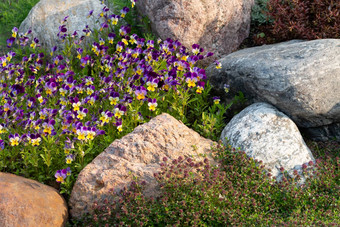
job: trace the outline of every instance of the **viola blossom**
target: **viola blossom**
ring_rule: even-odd
[[[56,51],[57,50],[57,46],[55,46],[51,48],[51,50],[50,55],[53,56],[53,55]]]
[[[111,105],[116,105],[119,101],[119,93],[118,92],[114,92],[110,95],[109,100]]]
[[[93,14],[94,10],[90,10],[88,16],[87,14],[87,18],[91,17]]]
[[[14,42],[15,42],[15,38],[14,37],[10,37],[12,38],[7,39],[7,47],[10,48],[11,48]]]
[[[64,183],[65,178],[66,180],[67,174],[67,170],[63,169],[62,170],[58,170],[55,175],[56,181],[59,183]]]
[[[197,84],[197,88],[196,93],[201,94],[204,89],[205,82],[203,81],[198,81]]]
[[[15,135],[11,134],[10,133],[9,138],[10,146],[18,146],[20,141],[20,137],[18,133],[13,134]]]
[[[4,150],[5,144],[3,140],[0,140],[0,151],[3,150]]]
[[[6,67],[7,65],[7,60],[5,56],[1,57],[0,58],[0,59],[2,67]]]
[[[30,134],[29,137],[29,143],[33,145],[34,146],[39,146],[41,141],[41,137],[39,133],[35,134]]]
[[[78,111],[80,109],[81,103],[80,101],[76,101],[72,103],[73,111]]]
[[[90,128],[89,127],[89,131],[88,129],[86,139],[89,140],[93,140],[95,138],[97,129],[94,127]]]
[[[30,46],[32,49],[35,49],[37,46],[39,42],[40,41],[36,38],[34,38]]]
[[[83,120],[84,117],[85,119],[87,112],[88,114],[88,109],[81,107],[80,108],[77,112],[77,117],[79,120]]]
[[[91,105],[92,106],[93,106],[95,102],[98,98],[96,95],[92,95],[92,96],[85,99],[85,103],[87,103]]]
[[[88,95],[92,95],[94,93],[95,87],[96,86],[90,85],[92,86],[88,86],[86,89],[87,96]]]
[[[177,70],[182,71],[187,70],[185,69],[189,68],[189,66],[187,62],[183,60],[175,62],[175,64],[174,64],[177,68]]]
[[[82,48],[78,48],[76,49],[77,53],[77,58],[80,59],[81,59],[81,56],[83,52],[83,49]]]
[[[220,97],[216,96],[214,97],[213,98],[214,104],[216,104],[216,105],[220,103]]]
[[[45,85],[45,91],[47,95],[51,95],[55,93],[57,90],[57,84],[54,82],[47,82]]]
[[[100,12],[99,17],[104,17],[104,14],[109,11],[109,7],[108,9],[105,5],[104,8],[103,7],[101,14]]]
[[[158,81],[158,79],[154,79],[152,81],[148,81],[146,84],[147,86],[147,90],[149,91],[153,91],[151,92],[155,91],[158,86],[159,79]]]
[[[35,107],[36,99],[33,97],[29,97],[27,100],[27,106],[30,108],[34,108]]]
[[[145,69],[143,69],[145,68],[140,65],[137,65],[137,66],[134,70],[136,74],[141,75],[142,75]]]
[[[151,111],[155,111],[155,110],[157,106],[157,101],[158,100],[149,98],[148,101],[149,110]]]
[[[4,106],[4,112],[9,112],[14,110],[14,107],[9,103],[5,103]]]
[[[121,26],[120,30],[119,28],[119,33],[121,36],[125,36],[127,34],[131,32],[131,28],[128,26]]]
[[[148,40],[146,45],[148,49],[153,48],[154,48],[154,41],[152,40]]]
[[[54,130],[54,127],[55,121],[56,120],[52,119],[48,122],[44,122],[42,125],[43,129],[43,133],[45,133],[45,135],[54,135],[56,134]]]
[[[48,113],[47,109],[43,108],[45,109],[40,110],[39,113],[40,117],[38,117],[42,120],[44,120],[48,117]]]
[[[12,37],[15,38],[17,37],[18,32],[18,28],[16,27],[15,26],[12,30]]]
[[[147,91],[143,86],[139,86],[141,87],[138,87],[136,91],[135,92],[135,93],[137,100],[144,100],[147,93]]]
[[[64,84],[63,84],[61,88],[59,90],[61,96],[65,97],[68,92],[70,89],[70,87],[68,85]]]
[[[12,58],[16,55],[16,53],[12,51],[9,51],[6,56],[6,60],[9,62],[10,62]]]
[[[98,120],[100,120],[102,125],[106,124],[104,123],[109,123],[110,120],[112,116],[112,113],[109,111],[104,111],[106,112],[102,112],[101,115],[100,119]]]
[[[133,9],[137,0],[130,0],[132,5],[131,5],[132,7]]]
[[[118,21],[119,21],[120,17],[119,15],[112,14],[110,18],[112,25],[117,25]]]
[[[114,116],[119,119],[124,115],[127,109],[126,107],[120,104],[118,104],[116,108],[114,110]]]
[[[5,124],[0,124],[0,134],[6,133],[7,132],[7,128],[3,125]]]
[[[137,43],[137,48],[142,48],[145,44],[145,39],[143,38],[138,38]]]
[[[224,90],[227,94],[229,92],[230,86],[231,85],[225,84],[224,85]]]
[[[119,53],[124,49],[125,45],[123,42],[119,41],[116,46],[117,53],[118,51]]]
[[[132,34],[130,37],[129,43],[130,42],[132,44],[137,44],[138,36],[137,34]]]
[[[91,57],[88,55],[84,56],[86,57],[81,58],[81,65],[79,65],[83,68],[86,66],[84,65],[89,65],[89,64],[91,61]]]
[[[65,159],[66,164],[71,164],[74,159],[74,155],[72,154],[68,154]]]
[[[200,46],[197,44],[193,44],[192,47],[192,51],[194,55],[198,55],[200,52]]]
[[[82,30],[85,34],[87,37],[91,35],[92,33],[92,32],[88,25],[86,25],[86,28]]]
[[[104,22],[103,24],[102,22],[100,29],[98,30],[103,31],[103,29],[108,28],[108,24]],[[102,44],[101,43],[101,45],[102,45]]]
[[[217,60],[214,62],[216,66],[216,69],[221,69],[222,68],[222,64],[218,61]]]
[[[129,11],[129,8],[128,7],[124,7],[120,12],[121,13],[120,17],[124,18]]]
[[[58,63],[64,59],[62,55],[60,55],[56,56],[53,60],[54,64],[56,65],[60,64]]]
[[[114,33],[110,33],[109,32],[108,37],[109,44],[113,44],[114,39],[116,35]]]
[[[77,138],[79,140],[86,140],[87,132],[87,127],[83,126],[78,126],[76,130]]]
[[[189,88],[191,87],[195,87],[196,86],[197,78],[198,77],[195,77],[191,76],[191,75],[189,72],[188,75],[190,75],[190,76],[187,77],[186,80],[187,83]]]
[[[118,131],[121,132],[122,132],[123,128],[122,127],[122,119],[117,119],[116,124],[115,122],[115,126],[116,126]]]

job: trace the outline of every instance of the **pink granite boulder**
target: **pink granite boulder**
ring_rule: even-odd
[[[175,40],[179,40],[186,47],[191,48],[192,44],[197,43],[207,50],[215,53],[215,57],[219,57],[225,54],[228,54],[237,49],[243,40],[248,37],[249,33],[250,25],[251,9],[255,0],[184,0],[168,0],[164,1],[154,0],[139,0],[136,4],[137,8],[143,16],[147,16],[150,20],[153,31],[162,39],[170,38]]]
[[[0,227],[58,227],[65,226],[68,216],[67,205],[65,201],[58,191],[51,187],[40,183],[36,181],[7,173],[0,173]]]
[[[147,183],[147,187],[144,193],[148,196],[153,196],[157,195],[157,183],[153,174],[159,171],[162,158],[166,157],[171,160],[180,157],[209,156],[212,141],[204,138],[168,114],[162,114],[150,120],[150,122],[139,126],[131,133],[118,140],[115,140],[109,147],[82,170],[73,188],[69,202],[72,217],[79,218],[86,213],[91,212],[91,207],[96,200],[100,206],[105,198],[109,198],[112,194],[111,189],[118,191],[129,184],[135,176]]]

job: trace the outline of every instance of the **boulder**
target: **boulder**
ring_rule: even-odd
[[[128,185],[136,176],[140,180],[145,181],[147,186],[145,193],[146,196],[157,196],[157,183],[154,177],[154,173],[159,172],[163,156],[171,160],[181,156],[185,158],[195,156],[201,157],[210,154],[210,149],[213,142],[202,137],[168,114],[161,114],[148,122],[135,128],[133,132],[120,139],[116,140],[102,153],[98,156],[80,172],[71,194],[69,204],[71,208],[70,212],[72,217],[79,218],[86,213],[91,212],[91,207],[95,201],[102,205],[104,200],[112,195],[111,189],[117,192]]]
[[[243,151],[245,151],[248,156],[258,160],[262,160],[266,169],[270,170],[272,175],[280,182],[282,175],[280,168],[283,167],[291,177],[294,177],[293,170],[297,170],[299,174],[302,174],[302,165],[315,160],[311,152],[305,143],[297,127],[291,119],[271,105],[266,103],[255,103],[243,110],[232,119],[227,125],[222,132],[221,137],[222,141],[226,146],[228,142],[232,147],[239,148]]]
[[[36,181],[17,176],[12,174],[0,172],[0,226],[5,227],[19,227],[23,226],[28,227],[46,227],[50,226],[52,227],[65,226],[68,216],[67,205],[65,201],[58,191],[51,187],[40,183]]]
[[[99,29],[100,24],[96,24],[95,21],[98,17],[97,15],[101,13],[104,6],[99,0],[71,0],[73,1],[65,0],[40,0],[31,10],[28,15],[19,27],[19,33],[26,33],[30,28],[32,31],[31,36],[39,38],[39,43],[49,50],[55,46],[61,47],[62,43],[57,36],[59,29],[63,20],[66,16],[69,16],[66,23],[67,33],[72,34],[76,29],[80,36],[84,34],[83,30],[88,24],[91,29],[95,28]],[[87,19],[87,15],[89,14],[90,10],[94,10],[92,17]]]
[[[217,69],[212,65],[207,68],[207,76],[216,90],[220,93],[223,89],[223,84],[229,84],[231,89],[231,95],[235,95],[237,91],[242,91],[247,99],[252,103],[259,102],[266,102],[271,104],[287,115],[305,132],[310,135],[311,139],[320,140],[324,140],[335,137],[340,141],[340,39],[320,39],[322,40],[304,41],[295,40],[278,44],[268,45],[240,50],[224,57],[220,61],[222,65],[222,69]]]
[[[191,49],[192,44],[196,43],[201,45],[206,50],[214,52],[217,58],[224,54],[228,54],[237,49],[243,40],[249,36],[251,8],[255,0],[188,0],[184,1],[180,0],[168,0],[164,1],[154,0],[137,0],[136,5],[141,15],[145,15],[150,19],[153,32],[163,40],[170,38],[174,40],[178,40],[185,46]]]

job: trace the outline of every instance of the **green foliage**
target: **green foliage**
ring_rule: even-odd
[[[303,173],[306,177],[310,171],[313,171],[313,177],[307,179],[305,185],[299,186],[293,182],[301,176],[296,175],[295,179],[289,178],[287,174],[279,184],[267,174],[261,162],[248,158],[245,153],[219,144],[212,151],[219,166],[212,166],[209,160],[195,161],[190,158],[185,159],[181,157],[171,161],[164,158],[161,167],[161,171],[155,175],[160,187],[160,196],[156,198],[145,198],[143,192],[146,182],[132,182],[130,189],[125,189],[118,193],[114,193],[112,200],[107,200],[99,206],[96,202],[93,206],[95,213],[75,222],[77,226],[204,226],[233,226],[238,225],[261,226],[340,225],[339,217],[340,193],[339,156],[335,159],[328,158],[303,166]]]
[[[271,22],[273,21],[268,20],[267,15],[268,10],[267,7],[268,0],[255,0],[255,2],[252,8],[251,15],[251,22],[252,26],[258,26],[266,24]]]
[[[26,17],[31,9],[39,0],[3,0],[5,1],[0,1],[0,32],[1,30],[0,37],[0,46],[6,46],[6,39],[10,36],[12,27],[19,27],[21,23]]]

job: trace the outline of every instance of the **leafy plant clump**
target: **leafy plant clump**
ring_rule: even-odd
[[[261,25],[259,28],[260,31],[256,34],[254,38],[257,44],[271,43],[285,41],[293,39],[305,39],[310,40],[328,38],[340,38],[340,7],[338,1],[328,0],[298,0],[294,1],[282,0],[269,0],[266,7],[263,11],[267,16],[267,24]],[[265,22],[261,14],[258,14],[257,20],[262,24]],[[261,8],[261,4],[258,6]]]
[[[81,31],[68,31],[67,26],[68,17],[65,17],[57,35],[64,44],[63,49],[58,50],[56,46],[49,50],[43,50],[37,38],[30,38],[31,31],[19,35],[16,26],[12,30],[12,37],[7,40],[7,47],[16,47],[0,58],[0,171],[14,173],[50,184],[56,181],[61,184],[61,193],[69,194],[79,172],[112,142],[130,132],[137,126],[157,115],[166,112],[210,138],[216,140],[224,125],[223,116],[229,106],[220,105],[218,97],[209,97],[210,85],[206,79],[205,70],[196,66],[197,62],[213,54],[207,53],[198,45],[194,44],[191,50],[182,46],[180,42],[171,40],[147,40],[135,34],[130,34],[132,28],[123,21],[130,9],[124,6],[118,14],[113,14],[105,5],[97,20],[100,25],[99,30],[92,30],[87,26]],[[87,17],[94,17],[92,10]],[[134,7],[135,1],[131,0]]]
[[[181,157],[171,161],[164,158],[161,167],[161,171],[155,176],[160,186],[160,196],[156,198],[146,198],[143,194],[144,182],[133,182],[130,189],[125,189],[115,195],[117,199],[110,201],[106,200],[104,205],[94,204],[95,213],[83,219],[76,225],[91,226],[208,226],[245,225],[275,226],[280,225],[296,226],[301,225],[340,225],[339,214],[340,193],[339,182],[339,158],[333,159],[328,158],[324,161],[319,160],[315,163],[309,163],[303,166],[304,174],[308,174],[308,169],[312,168],[314,177],[308,178],[305,184],[300,187],[296,186],[293,179],[286,177],[279,183],[269,176],[260,162],[248,158],[244,152],[237,152],[230,147],[226,148],[218,144],[212,151],[215,155],[218,165],[213,165],[207,158],[202,161],[195,161],[190,158],[185,159]]]

